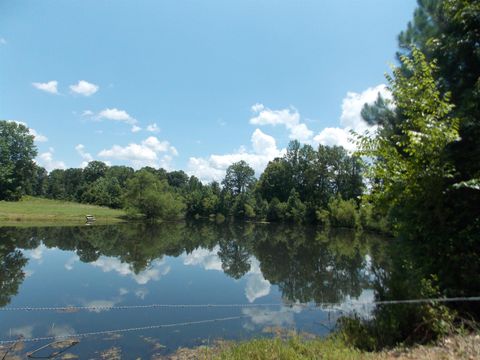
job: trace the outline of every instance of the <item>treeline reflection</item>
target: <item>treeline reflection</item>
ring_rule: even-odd
[[[101,256],[113,257],[128,265],[136,275],[149,267],[153,261],[168,256],[176,257],[200,248],[216,251],[225,273],[235,279],[239,279],[250,270],[253,257],[258,260],[264,278],[279,287],[285,300],[295,302],[339,302],[348,297],[359,297],[363,289],[371,288],[373,279],[371,269],[377,268],[372,262],[382,263],[384,240],[374,234],[358,233],[348,230],[325,231],[314,227],[245,223],[218,224],[207,222],[167,223],[154,225],[136,224],[126,224],[106,226],[16,228],[0,228],[0,306],[6,306],[17,292],[25,277],[24,269],[28,261],[22,250],[33,250],[42,244],[48,248],[55,248],[76,253],[80,261],[87,263],[95,262]]]

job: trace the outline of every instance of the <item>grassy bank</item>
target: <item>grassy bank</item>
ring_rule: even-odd
[[[166,359],[175,360],[207,359],[224,360],[241,360],[245,359],[266,360],[298,360],[302,359],[357,360],[387,360],[426,359],[430,360],[451,359],[480,359],[480,335],[476,334],[470,335],[456,335],[447,337],[434,344],[410,347],[399,347],[394,349],[378,352],[363,352],[348,346],[340,340],[332,338],[307,340],[296,337],[286,339],[257,339],[239,343],[231,342],[223,342],[211,347],[201,347],[193,349],[182,348]]]
[[[35,224],[46,224],[51,223],[57,225],[60,223],[84,223],[86,214],[95,216],[97,223],[103,223],[120,222],[125,214],[122,210],[117,210],[93,205],[31,197],[24,197],[21,201],[13,202],[0,201],[0,226],[30,223]]]

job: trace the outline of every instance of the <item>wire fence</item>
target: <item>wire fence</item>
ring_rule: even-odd
[[[431,298],[419,299],[388,300],[380,301],[357,301],[309,303],[298,303],[294,302],[290,303],[269,303],[247,304],[157,304],[135,305],[109,306],[58,306],[36,307],[32,306],[14,307],[8,307],[0,308],[0,311],[6,312],[13,311],[55,311],[59,312],[92,311],[125,310],[173,308],[177,309],[198,308],[247,308],[270,307],[293,307],[312,308],[347,307],[367,306],[428,303],[471,302],[480,301],[480,296],[474,297]]]
[[[70,334],[55,336],[24,338],[20,338],[13,340],[0,340],[1,345],[11,344],[19,342],[27,342],[50,341],[55,340],[78,339],[93,336],[108,335],[116,333],[123,333],[157,329],[186,326],[220,322],[238,320],[248,317],[249,316],[236,316],[232,317],[228,317],[195,321],[164,324],[159,324],[140,327],[135,327],[118,329],[97,331],[93,332],[87,332],[75,334]]]
[[[358,301],[314,303],[274,303],[252,304],[161,304],[139,305],[111,306],[71,306],[57,307],[53,306],[47,307],[7,307],[0,309],[0,311],[54,311],[71,312],[83,310],[93,311],[120,310],[150,309],[165,308],[185,309],[190,308],[256,308],[273,307],[302,308],[312,310],[334,309],[336,308],[341,311],[347,308],[354,308],[364,306],[390,305],[403,304],[447,303],[452,302],[473,302],[480,301],[480,296],[473,297],[432,298],[420,299],[391,300],[379,301]],[[13,344],[19,342],[33,342],[83,338],[91,336],[107,335],[117,333],[122,333],[147,330],[186,326],[220,322],[238,320],[251,317],[247,315],[234,316],[194,321],[152,325],[81,333],[56,336],[52,336],[21,338],[5,340],[0,340],[0,345],[4,345]]]

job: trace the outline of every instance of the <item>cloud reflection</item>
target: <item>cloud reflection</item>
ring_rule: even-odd
[[[203,248],[199,248],[184,256],[184,265],[192,266],[196,265],[200,265],[206,270],[210,270],[223,271],[222,267],[222,263],[218,255],[220,248],[217,244],[212,250],[205,249]]]
[[[99,259],[91,263],[93,266],[101,268],[103,272],[109,272],[113,271],[117,273],[122,276],[129,276],[134,280],[140,285],[144,285],[151,281],[155,281],[159,280],[161,276],[164,276],[169,273],[171,269],[170,266],[164,264],[164,261],[154,261],[149,269],[147,269],[137,274],[135,273],[127,263],[121,262],[118,258],[104,257],[100,257]]]

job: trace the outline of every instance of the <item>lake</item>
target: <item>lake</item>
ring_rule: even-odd
[[[0,228],[0,340],[7,341],[45,337],[43,341],[22,341],[17,344],[18,354],[32,351],[63,336],[96,332],[100,333],[78,338],[80,342],[65,352],[83,358],[109,358],[105,351],[109,349],[125,358],[151,359],[173,352],[178,348],[212,344],[218,339],[237,340],[273,336],[291,331],[319,335],[328,334],[335,325],[335,319],[352,310],[351,301],[372,302],[374,295],[372,283],[375,277],[372,263],[381,258],[385,242],[377,236],[345,230],[327,231],[313,227],[300,227],[269,224],[196,222],[152,225],[130,224],[99,226],[16,228]],[[368,314],[370,307],[364,306],[355,310]],[[110,333],[104,331],[120,329],[127,331]],[[53,349],[45,349],[41,354],[49,354]],[[26,311],[24,307],[44,308]],[[176,324],[170,327],[158,326]]]

